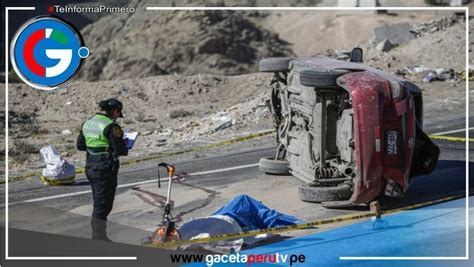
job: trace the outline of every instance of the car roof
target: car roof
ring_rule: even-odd
[[[388,80],[393,80],[401,82],[406,80],[402,79],[393,74],[359,63],[357,63],[329,58],[328,56],[317,55],[312,57],[304,59],[298,59],[291,61],[292,66],[298,70],[301,69],[313,68],[322,70],[341,69],[349,70],[354,71],[368,71],[372,72],[376,74],[382,78]]]

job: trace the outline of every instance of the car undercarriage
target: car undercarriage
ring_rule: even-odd
[[[260,61],[260,71],[274,73],[270,85],[271,95],[269,103],[277,133],[277,151],[274,158],[263,158],[260,162],[260,169],[268,173],[281,174],[290,174],[305,183],[299,189],[300,200],[311,202],[322,202],[327,206],[343,206],[366,203],[383,194],[394,197],[402,196],[411,183],[411,178],[417,175],[430,173],[436,166],[439,150],[422,130],[422,105],[421,90],[413,84],[404,81],[394,76],[358,63],[340,61],[319,56],[309,59],[273,58]]]

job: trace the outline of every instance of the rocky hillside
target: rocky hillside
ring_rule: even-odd
[[[86,31],[89,44],[96,46],[82,73],[82,78],[101,81],[75,81],[53,92],[37,91],[23,84],[10,84],[9,92],[10,110],[10,167],[12,174],[41,167],[43,163],[38,151],[41,147],[51,144],[55,144],[68,161],[82,166],[85,155],[75,150],[75,140],[82,122],[97,110],[97,101],[109,97],[116,97],[124,103],[124,118],[119,121],[126,131],[140,131],[142,134],[129,158],[232,138],[272,127],[271,117],[265,104],[269,94],[268,85],[272,74],[253,73],[242,75],[234,75],[240,72],[254,72],[259,59],[264,53],[291,54],[286,44],[267,28],[258,25],[258,21],[265,20],[262,14],[227,12],[173,12],[174,16],[164,14],[151,17],[125,17],[123,22],[113,30],[105,31],[92,27]],[[387,51],[378,50],[377,45],[369,41],[363,45],[365,49],[365,63],[402,75],[418,84],[424,91],[425,122],[435,121],[440,112],[453,115],[464,114],[465,85],[462,74],[464,63],[464,18],[453,18],[446,19],[427,20],[425,24],[410,25],[417,32],[414,38]],[[454,69],[455,76],[445,80],[436,79],[426,83],[421,80],[439,68]],[[189,74],[207,72],[221,72],[228,75],[205,74],[185,75],[169,75],[174,73]],[[106,21],[115,17],[103,17],[96,26],[108,27]],[[296,39],[310,46],[315,44],[309,39]],[[428,69],[412,75],[415,66]],[[205,23],[209,23],[208,30],[201,29]],[[127,28],[139,29],[137,25],[144,28],[128,32]],[[188,35],[206,37],[192,39]],[[219,68],[211,64],[217,64],[225,67]],[[282,12],[282,20],[288,20]],[[0,105],[4,98],[0,93]],[[379,15],[373,14],[375,22]],[[4,91],[0,84],[0,92]]]
[[[168,74],[191,75],[201,73],[236,75],[257,71],[258,60],[264,57],[277,56],[290,56],[294,54],[289,48],[288,43],[280,39],[277,34],[258,26],[252,19],[263,15],[255,12],[213,11],[150,11],[131,14],[120,14],[108,16],[86,27],[83,31],[84,39],[91,51],[91,55],[88,59],[81,73],[81,79],[89,81],[136,78]],[[143,7],[139,5],[137,9]]]

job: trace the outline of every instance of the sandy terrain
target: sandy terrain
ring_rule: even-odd
[[[126,131],[140,131],[142,135],[132,153],[131,158],[167,150],[172,150],[226,139],[273,127],[265,102],[268,97],[267,85],[272,75],[253,73],[259,58],[266,53],[258,54],[251,63],[242,63],[247,74],[232,76],[204,73],[214,69],[203,67],[202,74],[190,75],[160,75],[144,71],[142,76],[136,74],[142,64],[126,66],[110,63],[123,55],[116,55],[112,58],[97,50],[97,58],[107,59],[106,63],[111,67],[93,80],[104,78],[104,81],[75,81],[53,92],[36,91],[22,84],[11,84],[9,91],[10,127],[10,168],[13,174],[40,168],[43,164],[38,150],[45,145],[55,144],[67,160],[79,165],[83,164],[84,154],[75,150],[75,142],[81,123],[95,112],[98,101],[108,97],[118,97],[124,104],[125,118],[119,121]],[[377,15],[373,13],[353,14],[339,14],[327,12],[322,15],[306,13],[299,18],[295,11],[278,14],[245,14],[233,13],[230,18],[220,19],[208,33],[210,37],[224,29],[238,31],[223,34],[226,36],[241,36],[241,28],[224,25],[245,21],[257,31],[273,37],[272,42],[279,42],[281,51],[286,51],[290,55],[294,54],[303,55],[327,50],[348,49],[359,44],[366,49],[366,63],[396,73],[414,64],[435,68],[453,68],[458,75],[458,80],[421,83],[424,73],[404,77],[420,85],[424,92],[426,122],[435,119],[440,110],[455,116],[464,114],[465,87],[462,75],[464,64],[464,22],[459,22],[447,28],[429,32],[388,52],[379,52],[371,42],[373,28],[399,21],[417,22],[434,20],[439,14],[429,13],[415,17],[408,14],[397,16]],[[126,24],[131,34],[140,34],[142,39],[155,33],[153,29],[145,31],[140,30],[152,17],[133,18]],[[104,17],[85,30],[85,36],[92,40],[100,35],[99,29],[106,31],[111,30],[104,26],[104,20],[110,22],[116,19]],[[261,45],[267,46],[269,41],[250,35],[241,40],[244,47],[258,50]],[[98,47],[103,45],[111,47],[121,43],[122,39],[109,39],[105,44],[97,40],[90,43]],[[354,25],[358,17],[361,21],[367,31],[359,35],[348,25]],[[306,36],[305,31],[294,31],[295,27],[301,29],[314,29],[314,24],[322,25],[314,36]],[[176,32],[180,16],[173,18],[162,16],[161,20],[171,19],[167,25]],[[223,61],[229,60],[226,50],[222,53],[217,52],[212,55]],[[181,19],[193,21],[199,17],[183,13]],[[109,82],[104,73],[121,73]],[[225,73],[241,65],[229,65],[228,69],[216,69]],[[201,14],[202,21],[219,15]],[[202,61],[190,61],[195,71]],[[196,23],[182,29],[195,30]],[[146,48],[129,46],[126,51]],[[182,67],[182,62],[176,61],[176,69]],[[83,79],[87,79],[88,67],[86,66]],[[151,39],[148,45],[157,40]],[[174,51],[169,49],[164,54]]]
[[[371,11],[294,11],[292,12],[270,12],[269,18],[264,21],[264,26],[279,34],[282,39],[289,42],[294,52],[301,57],[307,57],[317,53],[325,53],[329,50],[349,50],[356,46],[368,43],[373,38],[373,29],[376,27],[385,26],[396,23],[406,22],[411,24],[415,24],[437,18],[452,12],[427,11],[423,12],[418,11],[398,12],[391,12],[390,15],[376,15]]]

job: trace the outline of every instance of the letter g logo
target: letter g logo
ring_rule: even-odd
[[[52,90],[65,83],[77,74],[85,58],[89,55],[89,51],[85,46],[82,38],[78,30],[73,26],[67,22],[59,18],[51,16],[42,16],[31,19],[22,25],[15,35],[12,41],[10,53],[14,69],[20,78],[29,85],[35,88],[43,90]]]

